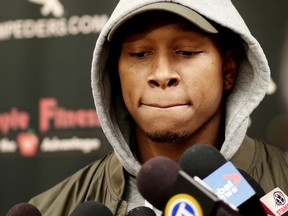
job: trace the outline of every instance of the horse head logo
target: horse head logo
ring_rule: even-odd
[[[37,4],[42,5],[41,9],[40,10],[42,15],[45,16],[49,16],[47,15],[51,14],[56,17],[60,17],[64,15],[64,8],[60,1],[61,0],[28,0],[29,2]]]

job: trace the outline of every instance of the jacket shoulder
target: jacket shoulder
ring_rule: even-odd
[[[246,136],[241,146],[231,160],[235,165],[236,167],[241,169],[245,171],[257,181],[262,187],[266,193],[272,190],[277,187],[281,188],[285,193],[288,193],[287,185],[288,183],[288,169],[287,156],[284,151],[276,146],[271,145],[261,140],[255,139],[250,138]]]
[[[287,156],[284,151],[276,146],[271,145],[264,142],[260,140],[255,139],[255,158],[251,167],[250,170],[252,176],[259,181],[266,193],[272,190],[276,187],[278,187],[288,194],[287,183],[288,185],[288,169]]]
[[[104,157],[84,167],[69,177],[46,191],[32,198],[29,202],[38,208],[44,216],[52,215],[57,216],[69,215],[79,204],[88,200],[96,201],[105,204],[112,212],[124,193],[124,174],[123,169],[115,154],[111,153]]]

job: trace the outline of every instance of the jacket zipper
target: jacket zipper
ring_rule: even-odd
[[[118,199],[117,199],[115,207],[113,213],[114,216],[117,216],[118,214],[119,209],[121,205],[122,200]]]

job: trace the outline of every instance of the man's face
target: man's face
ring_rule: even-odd
[[[187,24],[177,22],[175,23],[162,23],[154,24],[142,32],[132,34],[125,39],[122,45],[118,66],[123,98],[127,108],[136,123],[136,131],[153,141],[162,142],[179,142],[197,136],[205,136],[205,131],[218,130],[220,125],[221,117],[221,106],[224,81],[223,78],[223,57],[217,45],[210,37],[192,29],[187,27]]]

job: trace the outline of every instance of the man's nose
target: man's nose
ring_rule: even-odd
[[[163,58],[163,57],[156,60],[155,60],[152,66],[151,71],[148,78],[148,85],[153,88],[160,88],[164,89],[177,86],[180,82],[180,76],[176,69],[171,63],[168,58]]]

